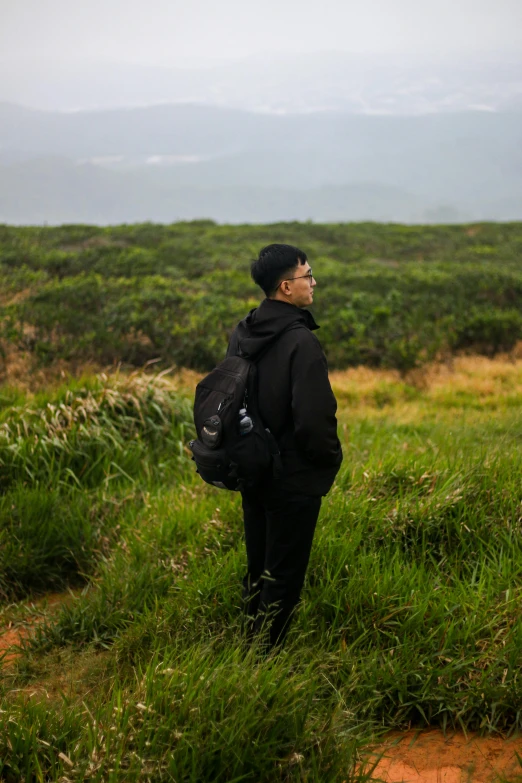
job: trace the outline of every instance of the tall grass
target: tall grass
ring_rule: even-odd
[[[336,781],[364,779],[364,746],[383,729],[433,725],[507,734],[522,729],[522,628],[519,605],[522,594],[522,492],[519,479],[522,467],[520,391],[521,367],[484,362],[477,368],[466,361],[446,376],[437,375],[405,392],[404,380],[391,375],[368,376],[357,386],[350,375],[335,377],[336,389],[351,391],[339,412],[346,459],[333,489],[323,503],[302,603],[282,654],[266,659],[245,644],[241,628],[240,576],[245,566],[239,498],[203,485],[192,472],[177,472],[178,482],[152,481],[150,473],[136,474],[120,486],[134,498],[120,514],[120,528],[97,557],[89,589],[71,599],[56,616],[38,625],[16,669],[4,670],[0,708],[0,778],[29,780],[274,781]],[[27,695],[62,648],[79,658],[88,651],[109,656],[111,675],[69,703],[55,697],[44,703]],[[69,513],[81,518],[82,493],[76,489]],[[49,549],[49,570],[55,561],[50,542],[41,539],[42,558]],[[71,538],[80,537],[71,521]]]
[[[368,780],[368,774],[354,771],[362,736],[366,736],[349,709],[343,709],[335,695],[317,697],[325,683],[323,668],[309,664],[292,673],[287,658],[259,663],[251,652],[199,643],[192,646],[172,646],[167,654],[153,654],[146,666],[137,668],[133,688],[114,686],[94,715],[90,707],[50,711],[41,704],[12,705],[8,722],[0,715],[0,724],[11,749],[0,770],[9,782],[18,775],[27,780],[86,780],[110,782],[125,780],[186,781],[191,783],[274,780],[287,781],[318,780]]]
[[[49,396],[42,394],[31,404],[4,408],[0,415],[0,489],[4,491],[16,482],[50,485],[69,485],[86,488],[143,474],[150,478],[150,453],[158,450],[174,459],[183,459],[183,447],[191,419],[190,408],[185,401],[172,394],[161,375],[155,378],[140,374],[115,378],[102,374],[74,388],[63,388]]]
[[[0,596],[15,597],[33,590],[56,589],[90,571],[94,563],[107,553],[152,486],[162,482],[174,484],[186,471],[190,461],[186,449],[186,441],[191,430],[191,413],[188,401],[175,394],[165,377],[136,374],[129,377],[101,375],[80,379],[69,386],[48,391],[0,409]],[[14,398],[12,391],[6,398]]]

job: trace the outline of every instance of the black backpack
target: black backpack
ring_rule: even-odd
[[[197,438],[189,443],[199,475],[204,481],[217,487],[232,490],[241,490],[255,487],[272,476],[278,479],[282,474],[282,465],[278,444],[270,431],[263,423],[258,409],[257,380],[257,369],[254,361],[237,356],[229,356],[199,382],[196,388],[194,407],[194,416]],[[257,360],[274,345],[275,340],[258,356]],[[301,325],[293,324],[284,332]]]

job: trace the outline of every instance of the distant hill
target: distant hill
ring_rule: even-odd
[[[269,222],[279,220],[361,220],[373,216],[375,220],[410,221],[416,213],[418,220],[422,219],[415,196],[399,189],[380,185],[357,184],[346,186],[333,186],[304,190],[247,186],[197,187],[157,181],[140,171],[121,172],[108,170],[91,164],[76,165],[64,159],[46,158],[0,167],[0,222],[19,224],[93,223],[102,225],[149,220],[167,222],[198,217],[209,217],[222,222]]]
[[[261,222],[284,219],[343,220],[392,220],[410,222],[489,219],[522,219],[522,112],[487,113],[473,112],[408,117],[361,116],[328,112],[309,115],[263,115],[218,107],[182,105],[70,113],[34,111],[10,104],[0,104],[0,219],[9,222],[62,222],[73,220],[103,223],[122,221],[208,217],[225,222]]]

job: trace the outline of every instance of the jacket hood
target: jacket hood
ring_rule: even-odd
[[[291,327],[302,326],[311,330],[315,330],[319,328],[312,315],[309,311],[279,300],[265,299],[258,307],[251,310],[248,314],[238,325],[236,333],[238,341],[238,354],[244,358],[253,359],[257,356],[279,337],[282,332]]]

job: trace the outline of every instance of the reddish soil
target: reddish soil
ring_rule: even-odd
[[[4,666],[13,662],[20,653],[20,650],[16,648],[20,643],[21,639],[26,635],[26,629],[22,627],[16,627],[0,633],[0,654],[2,657],[2,663]],[[4,656],[4,651],[7,651]]]
[[[32,628],[45,620],[52,611],[56,611],[63,603],[71,599],[71,593],[50,594],[29,605],[27,615],[18,623],[0,627],[0,667],[12,664],[21,653],[20,646],[21,642],[30,635]]]
[[[495,737],[480,737],[475,735],[459,733],[444,734],[437,730],[427,730],[390,734],[382,745],[375,749],[375,754],[383,754],[372,775],[372,780],[387,783],[501,783],[522,783],[522,736],[506,740]],[[520,763],[517,758],[517,752],[521,759]]]

